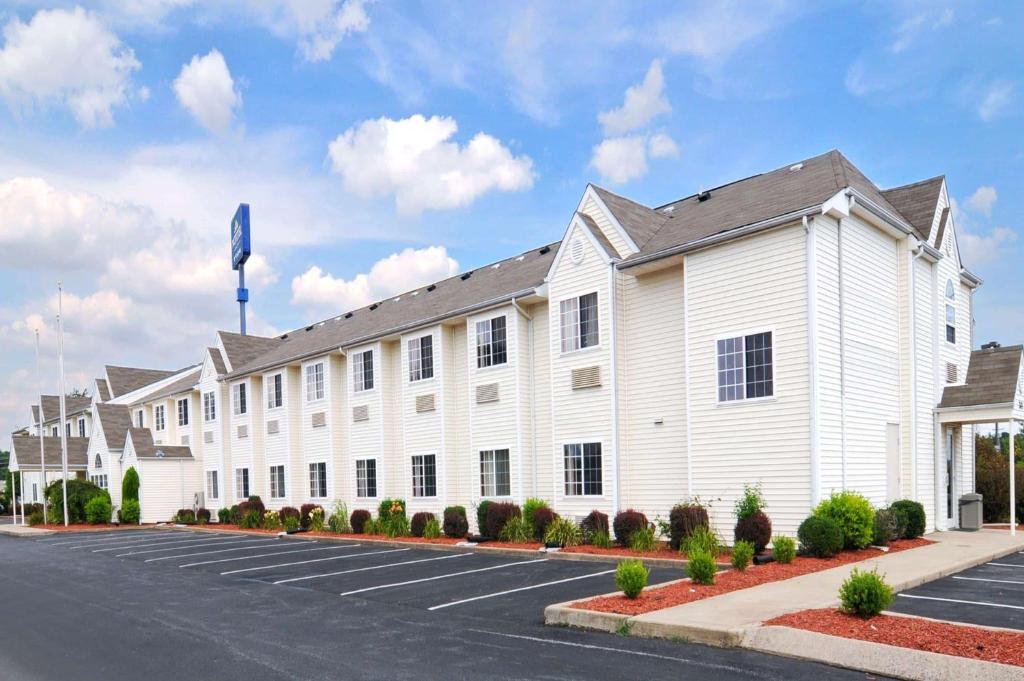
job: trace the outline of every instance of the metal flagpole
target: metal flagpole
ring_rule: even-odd
[[[19,477],[20,479],[19,486],[21,494],[21,523],[23,526],[26,524],[25,517],[25,511],[24,507],[25,503],[24,475],[23,470],[19,472]]]
[[[58,281],[58,344],[60,381],[59,379],[60,429],[62,457],[62,474],[63,514],[65,527],[69,526],[69,520],[67,494],[67,484],[68,470],[66,433],[65,422],[66,418],[64,366],[63,353],[62,287],[62,283]]]
[[[36,371],[37,393],[39,396],[39,430],[40,458],[43,494],[43,512],[44,524],[48,523],[48,513],[45,494],[47,484],[44,441],[43,428],[42,403],[42,384],[40,376],[40,357],[39,332],[37,328],[35,331],[36,351]]]

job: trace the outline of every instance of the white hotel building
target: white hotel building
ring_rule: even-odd
[[[791,533],[819,500],[836,489],[857,489],[879,506],[901,497],[924,503],[930,528],[956,527],[958,496],[974,489],[973,423],[1024,419],[1021,347],[973,350],[972,294],[982,281],[962,265],[944,177],[881,191],[836,150],[819,156],[652,209],[590,185],[570,218],[562,240],[270,339],[219,332],[197,366],[170,373],[108,367],[88,411],[88,476],[108,485],[117,506],[122,472],[131,464],[141,473],[143,522],[166,521],[176,509],[199,503],[214,511],[257,493],[272,508],[309,502],[373,509],[382,497],[404,497],[410,513],[491,499],[545,498],[561,515],[636,508],[654,519],[688,496],[710,501],[717,530],[731,537],[733,503],[745,483],[762,483],[776,531]],[[13,466],[27,461],[34,436],[17,436]]]

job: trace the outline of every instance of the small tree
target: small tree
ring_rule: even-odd
[[[124,474],[122,485],[122,504],[126,501],[130,500],[135,501],[139,501],[139,490],[140,482],[138,474],[134,467],[129,467]]]

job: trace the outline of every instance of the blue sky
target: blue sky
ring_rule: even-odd
[[[241,200],[252,204],[254,256],[249,268],[252,332],[275,333],[560,238],[588,181],[652,206],[838,147],[882,188],[945,174],[957,204],[956,221],[966,264],[987,282],[976,296],[977,340],[1024,341],[1024,303],[1016,267],[1021,260],[1024,162],[1024,44],[1019,38],[1024,9],[1019,3],[610,3],[430,3],[148,0],[82,4],[17,0],[0,6],[0,409],[3,433],[24,424],[35,387],[33,330],[41,329],[45,391],[56,392],[55,282],[64,280],[68,382],[83,386],[107,363],[173,368],[198,361],[215,328],[237,327],[228,238],[228,221]]]

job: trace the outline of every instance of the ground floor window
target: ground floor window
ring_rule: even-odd
[[[325,462],[309,463],[310,491],[311,498],[327,498],[327,475]]]
[[[499,449],[480,451],[480,493],[482,497],[510,496],[510,458],[508,449]]]
[[[377,496],[376,459],[356,460],[356,477],[357,497],[374,498]]]
[[[597,495],[602,494],[602,443],[574,443],[563,445],[564,459],[564,474],[565,496]]]
[[[285,469],[284,465],[270,466],[270,494],[271,498],[279,499],[285,497]]]
[[[249,470],[248,468],[237,468],[235,471],[236,497],[239,501],[247,499],[250,495]]]
[[[206,471],[206,491],[208,499],[219,499],[218,471],[214,470]]]
[[[427,455],[416,455],[412,457],[412,495],[415,497],[432,497],[436,496],[436,456],[432,454]]]
[[[32,499],[33,503],[37,502],[39,501],[38,490],[38,484],[33,482],[32,487]]]
[[[92,483],[101,488],[107,489],[108,485],[107,480],[107,474],[98,474],[96,475],[91,475],[89,478]]]

